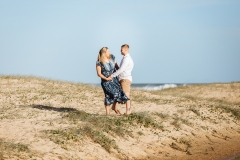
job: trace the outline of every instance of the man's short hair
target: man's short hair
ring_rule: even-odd
[[[125,44],[121,46],[121,48],[125,48],[125,47],[129,48],[129,45],[127,44]]]

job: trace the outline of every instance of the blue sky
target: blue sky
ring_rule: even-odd
[[[110,48],[110,52],[116,56],[118,63],[121,59],[120,50],[120,46],[126,43],[130,45],[130,53],[134,61],[135,65],[133,72],[133,83],[201,83],[224,82],[240,81],[240,0],[148,0],[150,1],[136,0],[129,1],[95,0],[87,1],[77,0],[0,0],[0,74],[9,75],[31,75],[44,77],[61,80],[88,83],[99,83],[100,81],[96,74],[95,64],[98,52],[101,47],[106,46]]]

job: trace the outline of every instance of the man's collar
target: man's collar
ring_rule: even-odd
[[[129,56],[129,52],[128,54],[124,55],[124,57],[125,57]]]

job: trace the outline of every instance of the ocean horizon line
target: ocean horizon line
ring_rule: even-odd
[[[150,90],[148,91],[155,90],[161,90],[169,88],[174,88],[182,86],[196,85],[199,84],[208,84],[206,83],[134,83],[130,86],[134,89],[145,90]],[[95,84],[91,84],[91,85],[99,87],[101,86],[101,83],[97,83]]]

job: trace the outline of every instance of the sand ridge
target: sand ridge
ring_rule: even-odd
[[[83,120],[69,120],[69,115],[73,112],[82,110],[81,114],[87,114],[89,119],[97,120],[101,119],[108,121],[112,119],[114,122],[118,119],[126,120],[124,118],[117,116],[113,113],[107,120],[104,115],[105,111],[103,104],[103,92],[101,88],[88,85],[57,81],[33,77],[7,76],[0,76],[0,135],[1,145],[7,149],[0,151],[0,159],[113,159],[215,159],[221,159],[240,152],[240,83],[218,84],[185,86],[176,88],[159,91],[148,91],[132,90],[132,107],[136,117],[140,117],[143,114],[155,120],[152,124],[158,124],[161,128],[156,128],[149,126],[144,126],[129,120],[129,123],[134,123],[133,127],[127,125],[128,121],[127,117],[125,129],[132,132],[127,135],[119,136],[114,132],[110,131],[101,131],[100,135],[107,140],[112,139],[117,145],[118,149],[110,148],[110,152],[103,147],[103,143],[97,139],[88,135],[84,135],[85,131],[81,126],[89,126],[93,128],[94,133],[101,129],[95,128],[94,123]],[[80,128],[83,135],[76,138],[71,133]],[[125,105],[117,105],[123,114],[125,110]]]

